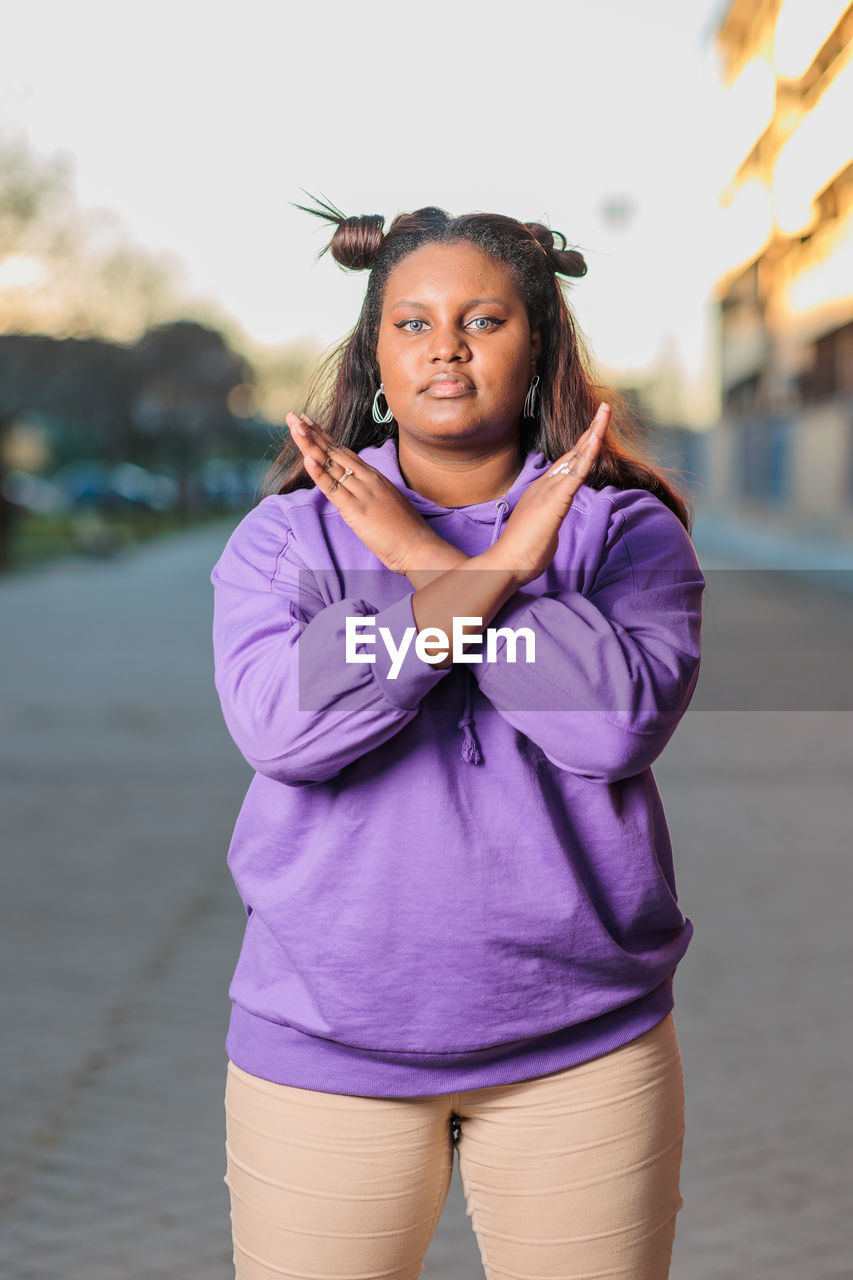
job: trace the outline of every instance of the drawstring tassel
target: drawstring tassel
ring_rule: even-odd
[[[472,764],[477,764],[481,762],[481,757],[476,739],[472,729],[473,722],[472,703],[472,689],[473,677],[469,671],[465,676],[466,688],[464,710],[463,715],[456,726],[464,731],[465,738],[461,754],[465,761]]]
[[[481,756],[472,730],[470,726],[471,720],[470,716],[458,722],[458,727],[464,729],[465,739],[461,753],[464,760],[472,764],[477,764],[481,762]]]

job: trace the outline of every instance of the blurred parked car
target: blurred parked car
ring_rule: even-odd
[[[59,470],[52,480],[64,496],[67,506],[73,509],[92,508],[108,511],[137,508],[158,511],[170,511],[176,507],[178,495],[178,483],[170,476],[151,472],[131,462],[112,464],[97,460],[69,464]]]
[[[41,477],[15,468],[4,475],[2,486],[2,497],[11,505],[39,515],[43,515],[64,510],[67,504],[63,493],[56,484]]]
[[[129,461],[116,465],[112,470],[110,478],[116,494],[130,503],[161,511],[173,510],[177,504],[179,491],[178,482],[171,476],[160,473],[153,473]]]
[[[250,509],[263,477],[263,467],[256,463],[232,459],[212,458],[205,461],[197,471],[195,477],[208,502],[213,505],[223,506],[229,509]]]
[[[263,480],[266,465],[262,462],[212,458],[181,480],[177,475],[151,471],[129,461],[111,463],[96,459],[77,462],[64,466],[50,479],[20,470],[9,471],[2,480],[2,497],[13,506],[37,516],[52,514],[80,515],[86,513],[102,517],[132,513],[136,511],[173,512],[180,508],[200,512],[214,508],[248,511],[255,501]]]

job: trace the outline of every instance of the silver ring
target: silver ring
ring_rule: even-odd
[[[339,479],[338,483],[344,483],[348,477],[354,474],[353,470],[347,466],[344,471],[342,476]]]
[[[569,464],[566,460],[555,470],[549,473],[549,478],[555,477],[559,475],[565,475],[570,474]]]

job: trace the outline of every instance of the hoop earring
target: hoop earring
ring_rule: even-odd
[[[539,374],[534,374],[533,379],[528,388],[528,398],[525,399],[524,406],[524,417],[535,417],[535,410],[537,410],[537,390],[539,383]]]
[[[386,412],[384,415],[380,414],[378,402],[380,395],[384,395],[384,387],[381,382],[378,390],[377,390],[373,399],[372,408],[372,419],[378,424],[382,425],[393,421],[393,414],[386,402]]]

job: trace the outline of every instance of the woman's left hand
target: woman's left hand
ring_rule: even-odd
[[[559,545],[559,532],[577,491],[591,470],[598,455],[611,419],[611,406],[602,401],[587,430],[580,436],[573,448],[561,457],[541,476],[530,484],[521,496],[507,521],[504,531],[487,554],[513,572],[517,586],[522,587],[542,574],[552,561]]]
[[[342,446],[308,417],[291,412],[285,417],[292,436],[301,451],[307,474],[340,512],[345,521],[365,545],[394,573],[405,574],[410,566],[425,556],[432,543],[441,543],[428,524],[407,499],[385,476],[365,462],[353,451]],[[342,483],[342,478],[347,467],[351,472]]]

